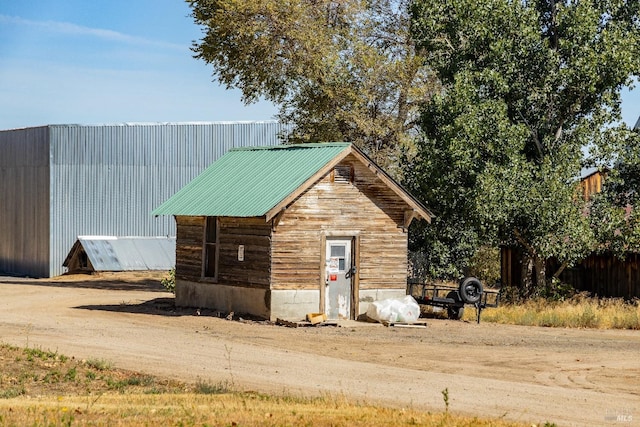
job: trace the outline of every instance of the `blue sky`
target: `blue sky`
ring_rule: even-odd
[[[266,102],[245,106],[238,91],[229,91],[213,81],[211,68],[202,61],[194,59],[189,49],[193,40],[200,39],[201,31],[192,21],[188,4],[181,0],[23,0],[0,2],[0,129],[67,123],[93,124],[100,123],[254,120],[272,120],[277,108]]]
[[[201,30],[191,20],[187,3],[181,0],[5,0],[0,3],[0,130],[49,124],[75,123],[86,124],[132,122],[267,120],[274,118],[277,109],[267,101],[245,107],[237,90],[229,91],[212,80],[212,70],[204,62],[194,59],[189,48],[193,40],[200,38]],[[640,88],[623,95],[623,120],[633,126],[640,114]]]

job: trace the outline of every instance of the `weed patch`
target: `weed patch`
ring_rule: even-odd
[[[226,380],[214,383],[207,381],[197,380],[195,387],[195,393],[202,394],[221,394],[232,393],[233,389],[231,382]]]
[[[86,365],[99,371],[102,371],[111,369],[112,367],[111,363],[103,359],[90,359],[86,361]]]
[[[550,301],[542,298],[518,303],[511,303],[483,311],[481,321],[530,326],[584,328],[605,329],[625,329],[640,330],[640,304],[638,300],[628,301],[616,298],[596,299],[579,294],[565,301]],[[468,320],[472,320],[475,315],[474,310],[467,310],[464,317]]]

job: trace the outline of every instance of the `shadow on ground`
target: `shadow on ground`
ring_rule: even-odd
[[[106,311],[124,313],[148,314],[168,316],[203,315],[213,315],[213,312],[209,310],[199,310],[191,308],[176,308],[174,298],[156,298],[151,300],[143,302],[139,304],[130,304],[125,302],[118,304],[101,304],[76,306],[75,309]]]
[[[167,292],[161,283],[162,274],[146,275],[137,275],[133,274],[123,275],[114,274],[106,275],[86,275],[78,275],[60,276],[52,278],[39,279],[5,276],[0,278],[0,283],[20,285],[55,287],[68,288],[100,289],[105,290],[134,291]]]
[[[168,298],[157,298],[143,302],[139,304],[132,304],[124,302],[120,304],[111,304],[87,305],[72,307],[77,309],[105,311],[123,313],[145,314],[150,315],[173,316],[197,316],[223,318],[230,320],[270,323],[262,319],[247,315],[222,312],[214,310],[202,308],[178,307],[175,306],[175,300],[172,296]]]

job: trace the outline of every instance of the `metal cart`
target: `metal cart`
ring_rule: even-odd
[[[409,284],[409,294],[413,296],[419,304],[445,308],[450,319],[460,320],[463,316],[465,305],[473,305],[476,309],[477,324],[480,320],[482,310],[488,307],[498,307],[500,298],[500,291],[490,290],[485,290],[481,282],[476,277],[468,277],[461,280],[459,286],[412,283]]]

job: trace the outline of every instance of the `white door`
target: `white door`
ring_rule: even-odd
[[[328,319],[338,320],[339,319],[350,319],[351,310],[353,265],[352,264],[352,244],[351,239],[327,239],[326,244],[326,267],[325,310]]]

